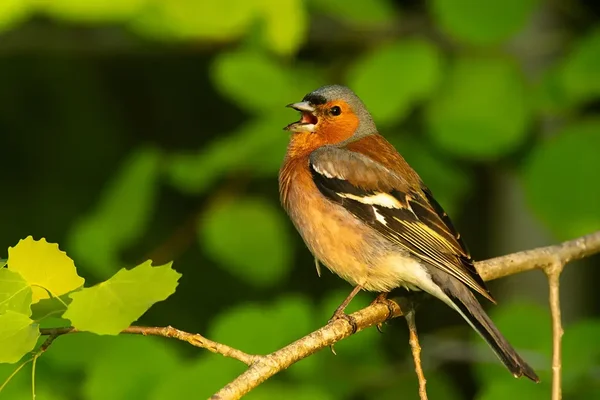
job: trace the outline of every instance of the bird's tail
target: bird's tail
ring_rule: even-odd
[[[456,282],[456,284],[444,287],[444,292],[448,297],[454,307],[489,345],[502,362],[510,371],[516,377],[525,376],[535,382],[539,382],[539,378],[534,371],[517,353],[495,326],[471,291],[461,283]]]

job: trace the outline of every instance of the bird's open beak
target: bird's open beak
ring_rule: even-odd
[[[315,114],[316,109],[310,102],[305,101],[301,102],[289,104],[286,107],[292,108],[303,113],[300,121],[292,123],[285,127],[284,130],[286,130],[297,133],[302,132],[314,132],[317,124],[318,120]]]

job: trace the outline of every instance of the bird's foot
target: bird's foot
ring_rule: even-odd
[[[350,315],[346,314],[343,310],[337,310],[328,321],[328,324],[335,322],[337,320],[342,319],[348,322],[348,323],[352,328],[352,334],[356,333],[358,327],[355,318]]]
[[[352,330],[352,334],[356,333],[358,328],[355,318],[350,315],[346,314],[343,310],[337,310],[328,321],[328,324],[332,323],[340,319],[344,320],[351,326]],[[334,344],[331,344],[330,347],[331,352],[335,355],[337,355],[337,354],[334,348]]]
[[[370,305],[378,304],[382,303],[386,305],[388,309],[388,315],[385,321],[384,322],[385,322],[390,319],[393,315],[395,310],[395,303],[391,300],[387,299],[387,297],[388,293],[380,293],[371,303]],[[376,325],[377,329],[380,333],[384,333],[382,331],[383,321],[382,323]]]

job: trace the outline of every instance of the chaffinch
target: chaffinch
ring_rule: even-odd
[[[428,292],[457,311],[487,342],[499,358],[515,377],[525,376],[534,381],[540,381],[534,371],[516,352],[491,321],[471,290],[496,303],[475,268],[470,254],[448,216],[416,173],[390,143],[378,133],[373,119],[360,99],[346,86],[333,85],[322,87],[306,95],[302,101],[287,106],[301,112],[301,119],[283,128],[293,133],[279,175],[279,185],[282,204],[313,255],[333,272],[356,287],[333,316],[343,316],[345,307],[360,290],[386,293],[397,287]]]

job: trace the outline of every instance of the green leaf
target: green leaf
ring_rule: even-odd
[[[401,370],[401,373],[394,373],[394,379],[390,382],[382,381],[388,387],[371,394],[367,399],[378,400],[397,400],[399,392],[403,394],[403,398],[409,400],[415,400],[419,399],[418,390],[418,381],[413,369]],[[427,382],[427,390],[428,398],[433,399],[456,400],[463,398],[457,389],[457,385],[447,376],[435,371],[429,371],[425,371]]]
[[[116,335],[139,318],[155,303],[164,300],[174,293],[181,275],[171,268],[172,263],[153,267],[151,261],[147,261],[130,270],[122,269],[108,280],[89,288],[73,293],[69,296],[72,300],[62,317],[71,320],[74,327],[80,330],[99,334]]]
[[[214,205],[199,222],[199,233],[200,243],[211,257],[219,261],[221,265],[234,275],[255,285],[265,287],[274,285],[282,281],[290,271],[292,258],[292,242],[287,224],[283,212],[267,202],[257,198],[239,198],[234,201],[225,201]]]
[[[494,380],[484,386],[480,393],[477,395],[476,400],[495,400],[518,399],[547,399],[551,398],[551,393],[550,380],[544,381],[538,384],[534,384],[530,381],[526,379],[515,379],[509,375],[509,380],[504,379]]]
[[[324,390],[324,388],[302,384],[297,385],[280,383],[281,382],[269,382],[259,386],[245,396],[245,400],[276,400],[280,399],[291,400],[331,400],[335,399]]]
[[[428,133],[437,144],[446,150],[459,156],[480,160],[494,159],[515,150],[524,141],[531,117],[525,89],[520,73],[512,63],[498,59],[468,59],[459,59],[453,66],[443,85],[440,93],[433,98],[427,113]]]
[[[223,53],[217,57],[211,68],[211,77],[217,88],[223,95],[233,100],[240,106],[248,111],[258,113],[263,117],[265,113],[272,113],[276,110],[283,110],[284,105],[301,100],[305,94],[319,87],[320,76],[316,71],[304,68],[286,68],[274,58],[270,57],[255,50],[244,49],[239,51]]]
[[[283,114],[277,113],[272,116],[257,118],[246,123],[233,134],[220,137],[204,147],[197,153],[177,153],[170,156],[166,162],[166,171],[171,184],[186,193],[200,194],[210,189],[217,179],[230,172],[242,171],[246,174],[254,173],[261,176],[276,176],[283,159],[289,136],[282,131],[277,135],[277,128],[281,128],[293,120]]]
[[[82,332],[75,335],[70,335],[60,340],[56,340],[48,350],[44,354],[43,359],[52,369],[66,373],[78,373],[93,364],[107,352],[109,348],[126,336],[122,335],[115,337],[107,337],[85,332]],[[61,324],[62,327],[69,324]],[[41,324],[42,328],[46,324]],[[82,357],[83,353],[86,356]]]
[[[239,37],[247,31],[261,10],[264,0],[230,0],[226,2],[215,1],[179,0],[164,2],[152,2],[152,7],[146,7],[131,23],[132,29],[144,35],[168,39],[182,39],[201,38],[219,40],[233,39]]]
[[[414,105],[428,97],[436,87],[439,81],[441,73],[441,58],[437,49],[427,41],[414,39],[397,42],[384,46],[358,60],[351,68],[348,74],[348,80],[350,85],[362,99],[369,109],[378,124],[388,124],[403,119]]]
[[[334,18],[339,19],[357,26],[374,27],[381,27],[392,23],[397,20],[397,11],[390,0],[371,0],[367,2],[362,0],[311,0],[308,5],[319,13],[327,14]]]
[[[566,327],[562,341],[562,363],[563,371],[562,375],[563,391],[575,391],[579,389],[585,381],[586,378],[595,378],[592,372],[600,359],[600,350],[597,346],[589,345],[596,342],[600,335],[600,321],[591,319],[581,321],[571,326]]]
[[[0,363],[0,386],[5,385],[0,392],[0,399],[21,400],[31,400],[31,375],[30,373],[31,369],[30,363],[28,363],[14,375],[12,374],[19,368],[23,362],[16,364],[10,364]]]
[[[119,251],[133,244],[143,233],[153,215],[158,189],[159,168],[162,155],[158,149],[150,148],[142,148],[131,154],[118,173],[103,191],[99,201],[94,210],[76,224],[69,233],[69,248],[82,265],[91,267],[99,275],[107,275],[114,272],[116,266],[121,264],[118,255]]]
[[[222,355],[205,354],[194,361],[179,368],[172,370],[170,374],[164,376],[152,393],[148,398],[152,400],[195,399],[203,399],[208,398],[244,371],[247,367],[236,360],[220,356]]]
[[[22,0],[4,0],[0,2],[0,30],[4,30],[9,29],[21,22],[27,17],[30,12],[32,7],[31,7],[30,3]]]
[[[0,259],[0,268],[1,268],[5,267],[7,263],[7,259]]]
[[[490,309],[489,315],[497,327],[518,352],[535,370],[542,382],[550,381],[550,372],[548,366],[550,362],[552,345],[551,321],[548,309],[537,304],[521,301],[501,305]],[[473,331],[472,336],[474,341],[482,353],[490,355],[490,363],[476,363],[476,371],[481,381],[488,382],[499,380],[508,386],[515,385],[522,388],[522,381],[533,386],[527,379],[515,380],[502,364],[494,355],[489,347],[482,338]]]
[[[314,321],[314,314],[311,305],[305,298],[289,296],[277,299],[274,303],[267,305],[244,303],[214,317],[207,335],[214,340],[223,343],[250,353],[259,354],[267,354],[284,346],[301,337],[317,327]],[[244,334],[240,335],[243,330]]]
[[[24,356],[34,348],[40,335],[38,327],[27,315],[9,310],[0,315],[0,363],[16,363]]]
[[[85,281],[77,273],[73,260],[64,252],[59,250],[58,243],[48,243],[44,237],[38,241],[29,236],[25,239],[20,240],[16,246],[8,248],[8,269],[21,275],[32,288],[32,302],[36,304],[39,300],[50,298],[48,291],[54,296],[60,296],[82,286]]]
[[[600,119],[592,119],[575,123],[562,129],[558,134],[534,147],[523,173],[523,178],[527,199],[534,212],[559,239],[566,239],[576,237],[600,229],[600,214],[597,209],[600,202],[600,186],[593,184],[597,179],[597,173],[600,169],[600,162],[597,151],[600,146]],[[558,188],[564,185],[562,190]]]
[[[110,400],[148,399],[161,380],[183,365],[177,356],[176,350],[161,338],[144,337],[134,335],[121,337],[104,348],[103,353],[92,363],[88,363],[85,373],[86,377],[83,387],[83,393],[88,400]]]
[[[476,0],[435,0],[431,3],[433,14],[442,28],[456,38],[472,44],[481,45],[498,43],[513,36],[523,27],[538,4],[538,0],[492,0],[483,2]]]
[[[126,20],[134,16],[146,6],[148,0],[121,0],[117,2],[107,2],[95,1],[89,2],[85,1],[61,0],[54,0],[52,1],[36,3],[41,11],[48,13],[57,18],[62,18],[79,22],[109,22],[113,21]]]
[[[555,116],[568,112],[571,101],[562,82],[562,76],[563,70],[556,65],[554,65],[541,73],[534,87],[533,97],[536,109],[551,116]]]
[[[32,290],[28,283],[20,274],[4,268],[0,269],[0,315],[8,310],[22,314],[26,316],[31,316]]]
[[[304,40],[308,26],[308,17],[305,6],[302,0],[280,0],[275,7],[273,1],[265,0],[262,3],[262,12],[265,23],[265,28],[264,33],[267,46],[271,49],[280,54],[287,55],[295,53]]]
[[[600,96],[600,29],[596,29],[577,43],[565,60],[562,71],[562,82],[567,95],[576,102],[583,102],[591,100]]]

